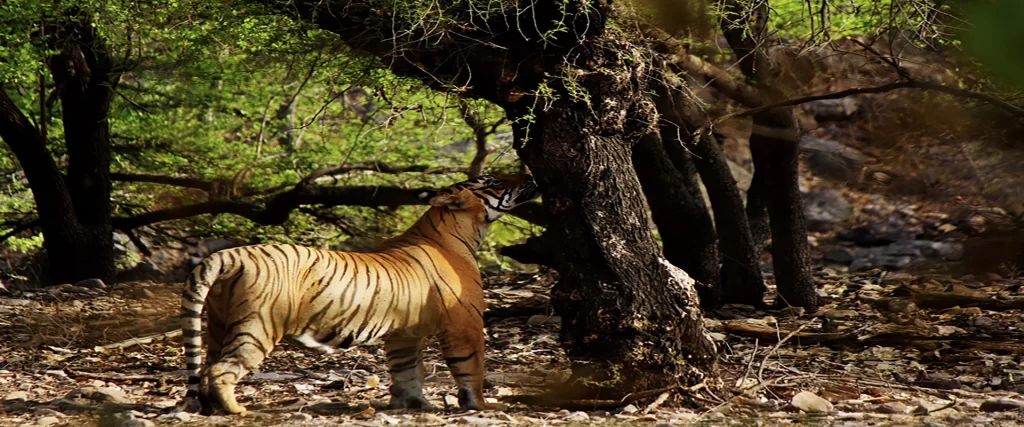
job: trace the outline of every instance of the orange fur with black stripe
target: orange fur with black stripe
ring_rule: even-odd
[[[537,196],[536,186],[528,175],[501,176],[487,175],[418,195],[432,205],[408,231],[385,242],[377,252],[359,253],[333,251],[281,244],[243,246],[214,253],[197,266],[185,283],[182,304],[182,320],[189,386],[182,408],[193,408],[197,399],[203,413],[211,413],[218,407],[229,413],[245,413],[245,408],[237,403],[233,392],[239,379],[258,366],[281,340],[286,339],[307,347],[331,353],[340,348],[383,341],[392,378],[390,407],[431,409],[422,392],[423,378],[422,349],[425,338],[437,334],[445,360],[456,382],[461,409],[490,409],[482,394],[484,376],[483,291],[475,253],[489,225],[512,208]],[[205,306],[208,316],[206,336],[208,367],[201,373],[201,314]]]

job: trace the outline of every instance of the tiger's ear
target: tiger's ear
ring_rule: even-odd
[[[443,207],[448,207],[452,209],[464,209],[470,206],[470,204],[477,199],[469,189],[464,189],[453,194],[440,194],[430,198],[429,202],[432,206]]]

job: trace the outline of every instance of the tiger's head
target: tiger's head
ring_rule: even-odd
[[[486,223],[494,222],[517,206],[539,197],[539,192],[535,183],[531,176],[527,174],[508,175],[500,174],[483,175],[436,190],[425,191],[416,195],[419,200],[428,202],[432,206],[445,208],[458,211],[478,211]]]

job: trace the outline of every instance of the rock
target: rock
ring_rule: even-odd
[[[64,290],[63,292],[67,293],[76,294],[82,294],[89,293],[90,289],[88,288],[83,287],[79,286],[71,286],[71,287]]]
[[[527,321],[527,326],[536,326],[546,324],[561,324],[561,316],[541,315],[532,315]]]
[[[987,400],[981,403],[979,410],[983,412],[999,412],[1019,410],[1019,409],[1024,408],[1024,401],[1011,399],[1001,398],[1003,399],[993,399]]]
[[[972,318],[971,323],[973,325],[982,328],[990,329],[994,328],[999,327],[999,323],[995,320],[990,317],[982,316]]]
[[[838,224],[848,221],[853,216],[853,206],[837,191],[828,189],[808,192],[803,197],[806,222],[808,230],[822,232],[829,231]]]
[[[620,412],[623,414],[634,414],[638,412],[638,408],[635,406],[631,404],[628,405],[622,408]]]
[[[824,317],[831,319],[837,319],[854,318],[858,316],[860,313],[854,310],[835,309],[824,312]]]
[[[192,416],[189,412],[181,411],[176,412],[163,414],[158,417],[160,419],[172,419],[177,420],[181,422],[189,422]]]
[[[86,279],[78,282],[74,284],[74,287],[80,287],[88,289],[103,289],[107,287],[105,283],[100,279],[94,278],[92,279]]]
[[[33,411],[33,415],[38,416],[50,416],[60,418],[66,417],[65,414],[50,408],[46,407],[38,407]]]
[[[151,291],[146,288],[141,287],[133,289],[132,293],[135,298],[142,299],[155,299],[156,295]]]
[[[119,427],[154,427],[155,423],[149,420],[145,419],[134,418],[123,422]]]
[[[793,406],[808,413],[813,412],[829,413],[833,411],[833,407],[832,403],[820,397],[813,393],[806,391],[802,391],[793,397],[791,402]]]
[[[28,396],[27,392],[21,391],[15,391],[8,394],[4,396],[3,400],[24,400],[22,401],[28,400]]]
[[[900,313],[907,314],[913,313],[919,310],[919,309],[914,302],[904,299],[893,299],[889,301],[888,306],[889,311],[896,313]]]
[[[66,395],[66,399],[87,399],[99,403],[130,404],[134,402],[126,396],[124,392],[118,389],[110,387],[102,387],[88,386],[72,391]]]
[[[41,426],[47,426],[55,424],[60,422],[60,419],[54,416],[48,416],[40,418],[36,421],[36,425]]]
[[[573,422],[585,422],[590,421],[590,416],[586,412],[578,411],[570,414],[564,418],[566,421]]]
[[[897,220],[890,219],[861,226],[848,231],[837,233],[836,238],[840,240],[853,242],[859,246],[869,247],[887,245],[902,240],[912,240],[923,234],[923,228],[914,226],[909,227]]]
[[[849,265],[855,259],[855,252],[851,249],[840,246],[834,246],[826,252],[823,256],[824,261],[830,262],[843,265]]]
[[[963,250],[961,243],[925,241],[927,240],[902,240],[888,245],[869,248],[860,248],[855,251],[855,259],[850,265],[851,271],[863,271],[875,268],[882,268],[888,270],[900,270],[908,266],[915,261],[926,260],[956,261],[962,256]]]
[[[294,413],[296,414],[292,414],[289,418],[291,420],[303,422],[305,421],[309,421],[313,419],[312,415],[305,413]]]
[[[444,402],[446,406],[457,407],[459,406],[458,398],[455,396],[449,395],[445,395],[444,398]]]
[[[0,305],[6,306],[19,307],[25,307],[36,308],[41,306],[38,302],[27,299],[11,298],[0,298]]]

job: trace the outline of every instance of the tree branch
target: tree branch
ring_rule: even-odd
[[[454,167],[434,167],[426,165],[392,166],[382,162],[373,162],[350,164],[322,168],[315,171],[304,178],[299,185],[312,185],[316,180],[325,176],[358,170],[371,171],[390,174],[410,173],[415,172],[427,174],[441,174],[465,172],[466,168]]]
[[[991,95],[943,85],[935,83],[912,80],[891,83],[878,86],[853,88],[826,94],[808,96],[765,105],[739,112],[728,114],[716,119],[716,124],[731,118],[749,116],[774,109],[799,105],[820,100],[837,99],[860,94],[878,94],[908,88],[938,91],[955,96],[973,99],[991,104],[1015,116],[1024,116],[1024,109],[1011,104]]]
[[[113,172],[111,175],[111,181],[126,182],[151,183],[197,189],[209,192],[213,191],[216,186],[216,182],[191,178],[187,178],[157,175],[121,173]]]

